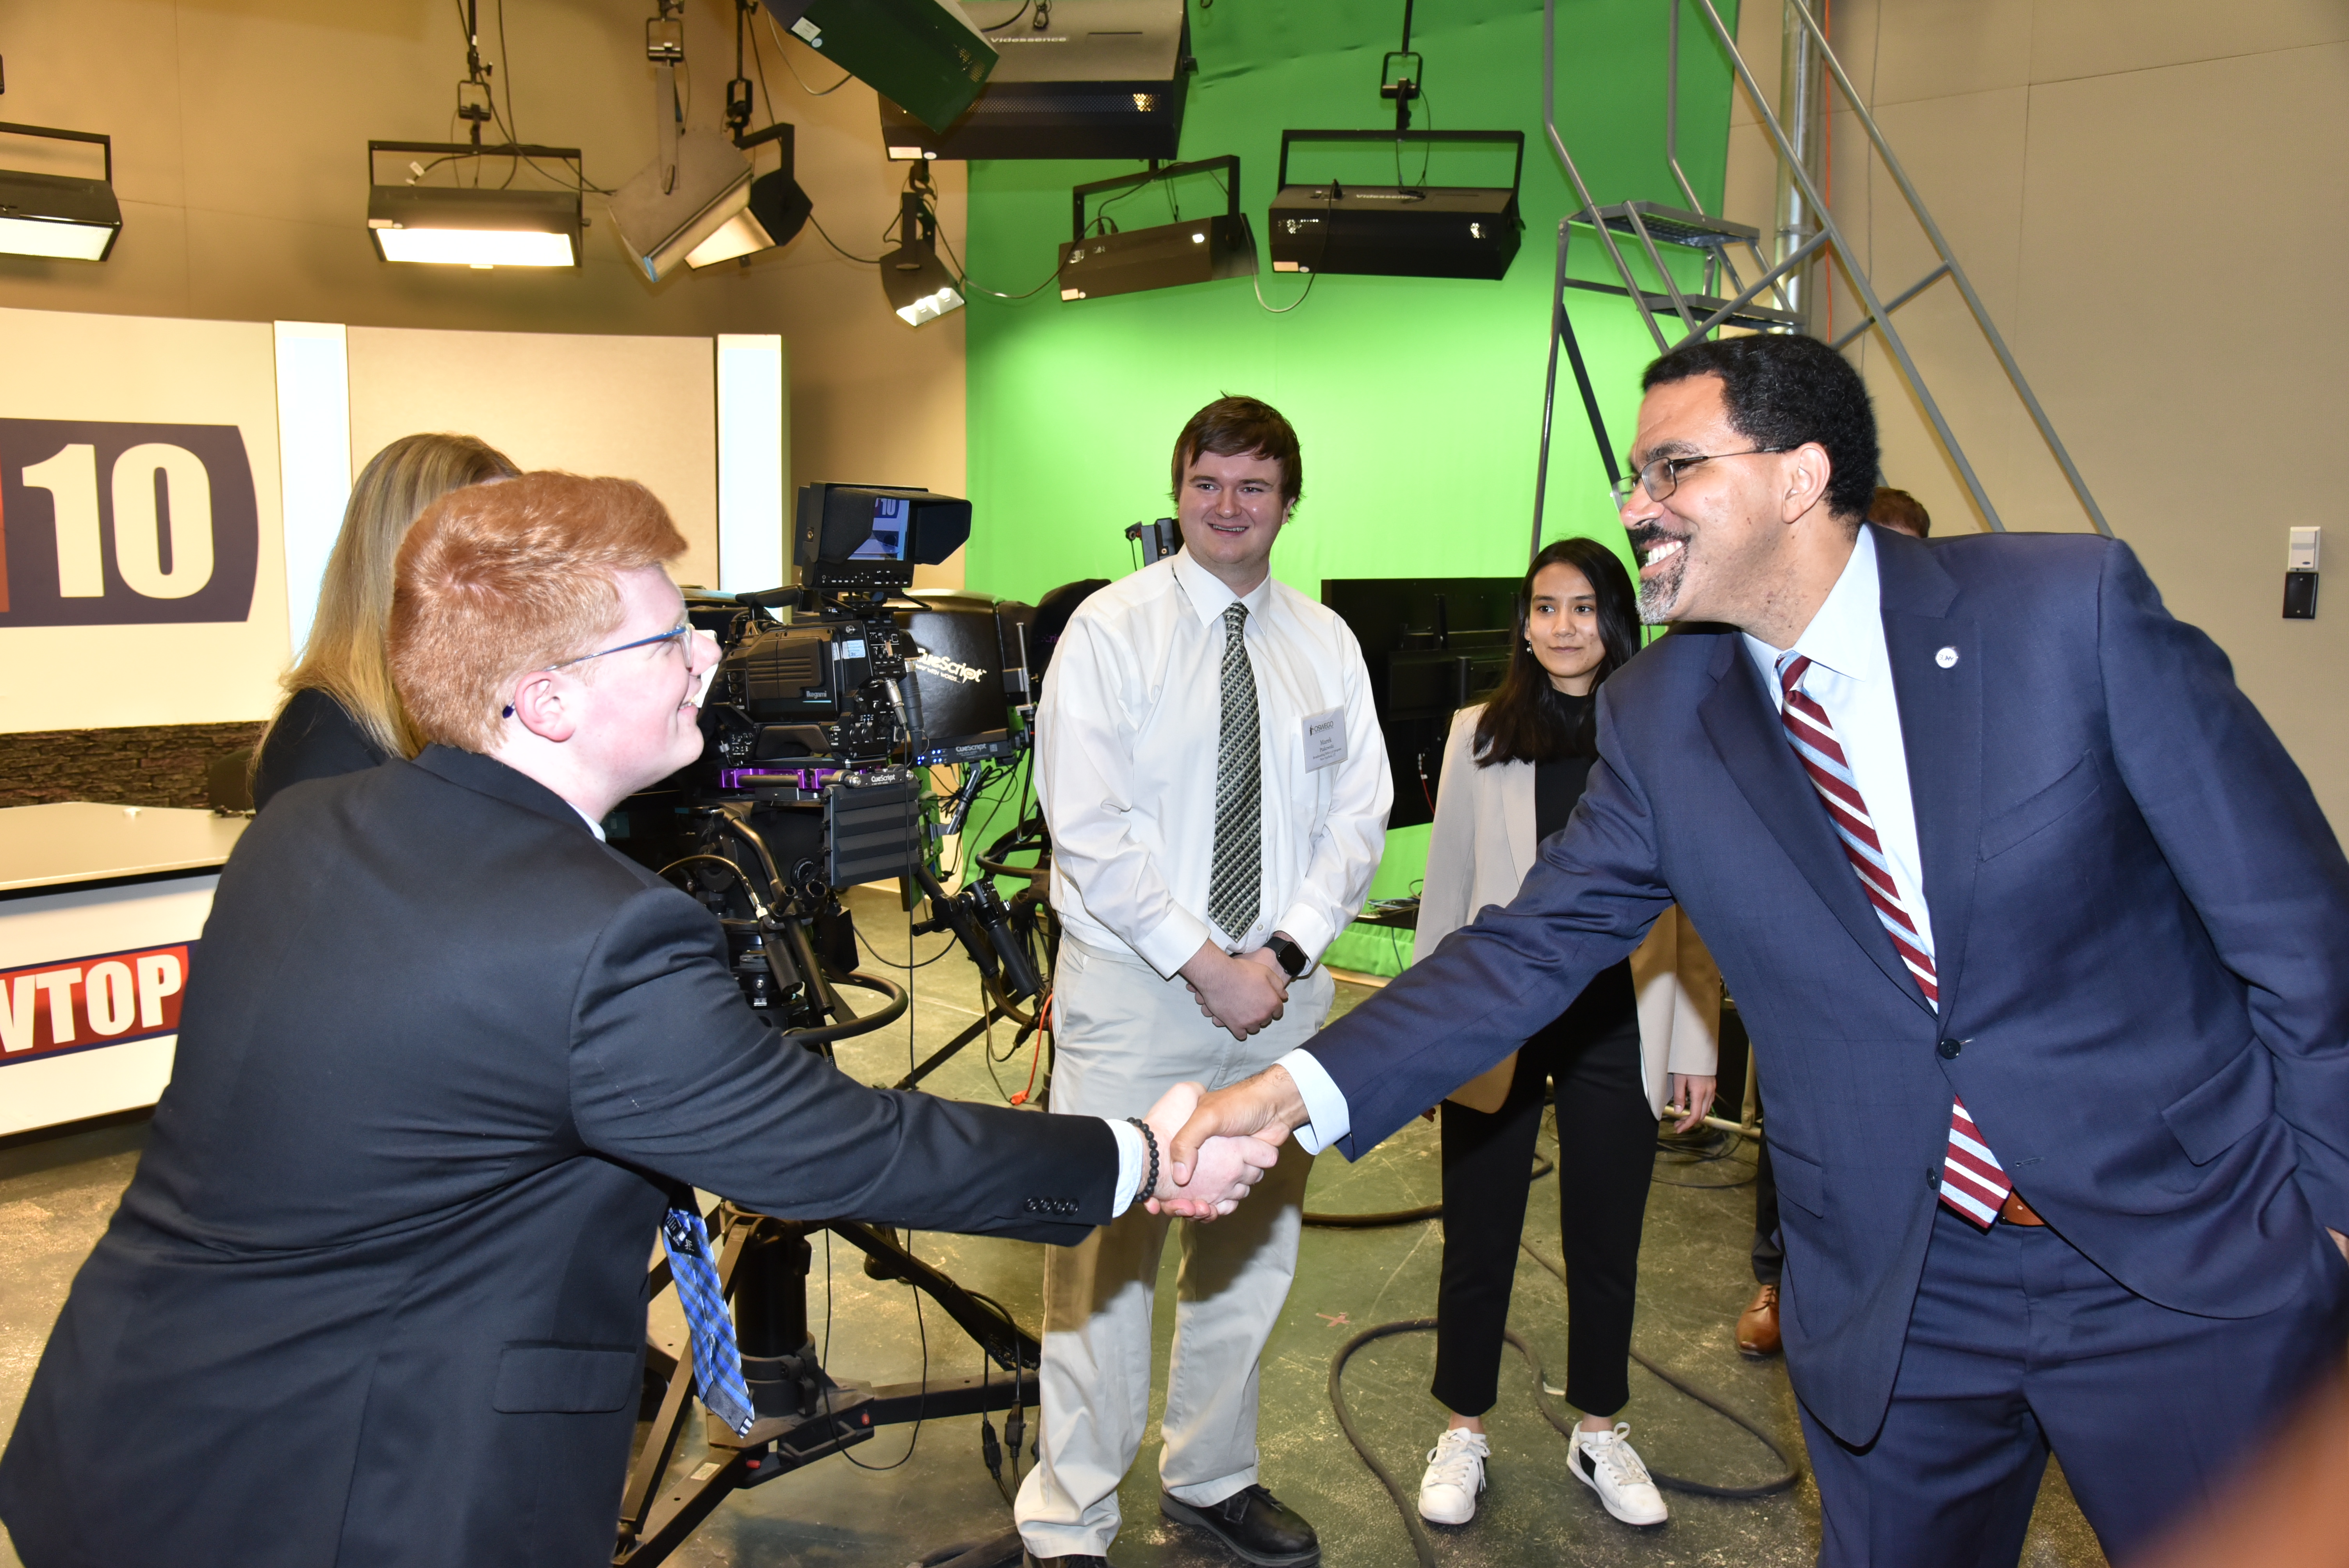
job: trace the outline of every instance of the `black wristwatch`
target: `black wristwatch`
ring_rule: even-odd
[[[1264,944],[1274,955],[1286,974],[1293,979],[1301,975],[1310,965],[1310,960],[1300,947],[1287,936],[1276,932],[1266,938]]]

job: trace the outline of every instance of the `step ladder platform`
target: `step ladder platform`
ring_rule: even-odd
[[[1796,315],[1754,302],[1744,304],[1716,325],[1759,332],[1779,332],[1801,329],[1801,318]],[[1701,323],[1719,312],[1729,303],[1725,298],[1684,291],[1680,298]],[[1676,323],[1681,319],[1670,294],[1642,289],[1639,294],[1650,312],[1658,317]],[[1567,287],[1630,298],[1630,292],[1622,286],[1568,278]]]
[[[1759,229],[1723,219],[1640,200],[1599,209],[1599,215],[1606,227],[1619,233],[1636,235],[1633,212],[1651,238],[1658,242],[1702,249],[1717,249],[1730,244],[1756,245],[1760,238]]]

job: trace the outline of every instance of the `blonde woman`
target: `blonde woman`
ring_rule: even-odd
[[[475,438],[450,434],[419,434],[401,438],[376,453],[357,478],[320,587],[316,616],[301,657],[282,683],[287,695],[255,755],[253,799],[258,809],[292,783],[372,768],[393,757],[412,758],[421,744],[394,689],[388,665],[385,632],[392,596],[394,559],[416,517],[441,495],[478,483],[517,477],[519,470],[504,455]]]

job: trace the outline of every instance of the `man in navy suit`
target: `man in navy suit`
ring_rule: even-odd
[[[1530,1034],[1678,901],[1704,934],[1759,1046],[1787,1253],[1782,1331],[1823,1502],[1823,1564],[2014,1563],[2051,1446],[2110,1555],[2126,1556],[2240,1461],[2342,1348],[2349,1283],[2349,866],[2305,782],[2205,635],[2170,617],[2128,548],[2091,536],[1966,536],[1928,545],[1861,523],[1878,473],[1875,424],[1858,376],[1816,339],[1768,336],[1688,346],[1651,366],[1621,513],[1640,558],[1643,613],[1679,626],[1601,689],[1598,764],[1580,806],[1506,908],[1490,908],[1394,985],[1261,1076],[1206,1099],[1179,1140],[1275,1126],[1356,1157]]]

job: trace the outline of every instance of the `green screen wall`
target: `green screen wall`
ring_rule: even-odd
[[[1281,408],[1299,431],[1305,496],[1272,558],[1276,575],[1314,598],[1324,577],[1516,574],[1528,555],[1557,227],[1577,202],[1541,133],[1541,7],[1499,0],[1420,0],[1413,45],[1425,58],[1422,127],[1525,131],[1524,244],[1501,282],[1320,275],[1297,309],[1271,315],[1247,279],[1064,304],[1052,285],[1016,302],[973,293],[968,320],[968,487],[976,510],[966,577],[972,589],[1025,600],[1072,579],[1123,575],[1136,561],[1123,528],[1170,512],[1168,451],[1187,416],[1222,392],[1257,395]],[[1193,77],[1181,150],[1185,160],[1238,154],[1244,202],[1262,252],[1282,129],[1391,126],[1392,108],[1378,97],[1381,55],[1399,42],[1401,0],[1192,0]],[[1640,197],[1682,205],[1663,159],[1667,0],[1561,0],[1557,15],[1560,131],[1600,203]],[[1046,280],[1071,230],[1071,186],[1140,170],[1138,162],[978,161],[971,164],[968,272],[984,288],[1016,294]],[[1719,209],[1730,98],[1728,70],[1693,6],[1683,12],[1681,161],[1709,209]],[[1622,540],[1571,378],[1562,366],[1545,532]],[[1629,443],[1639,369],[1655,351],[1628,301],[1576,293],[1575,317],[1619,453]],[[1290,177],[1394,183],[1395,149],[1298,148]],[[1437,147],[1424,176],[1430,183],[1506,184],[1506,150]],[[1424,857],[1424,830],[1396,836],[1379,891],[1405,892]],[[1110,209],[1124,228],[1171,221],[1164,185]],[[1267,254],[1257,284],[1271,306],[1297,302],[1306,286],[1296,274],[1272,274]],[[1220,209],[1222,195],[1203,179],[1173,191],[1186,217]],[[1588,231],[1576,233],[1574,274],[1611,277]],[[1405,145],[1405,171],[1417,180],[1423,150]]]

